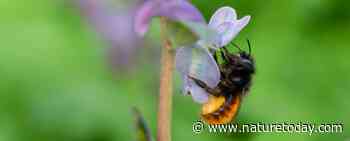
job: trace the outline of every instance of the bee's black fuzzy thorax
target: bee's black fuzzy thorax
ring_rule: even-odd
[[[225,52],[224,57],[226,61],[226,63],[220,65],[219,67],[221,75],[221,80],[217,88],[221,89],[221,90],[225,95],[239,93],[243,91],[243,93],[248,92],[249,89],[251,84],[252,77],[255,72],[255,63],[253,59],[250,55],[245,52],[241,52],[234,54],[230,54],[227,52]]]

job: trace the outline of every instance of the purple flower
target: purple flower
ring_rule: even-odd
[[[82,14],[88,21],[91,26],[96,30],[99,35],[111,45],[111,49],[108,49],[109,60],[111,64],[119,69],[124,69],[130,67],[137,52],[136,53],[137,48],[141,47],[143,42],[142,38],[139,37],[134,30],[134,17],[138,6],[137,3],[138,0],[135,0],[133,5],[126,6],[123,10],[120,8],[118,9],[111,5],[112,0],[76,0]]]
[[[203,103],[207,102],[209,94],[203,89],[196,84],[193,80],[187,77],[190,76],[203,81],[211,88],[215,88],[220,81],[220,72],[217,64],[209,50],[209,48],[218,49],[225,46],[232,41],[235,36],[247,25],[250,19],[250,16],[246,16],[241,19],[237,19],[236,13],[234,9],[230,7],[223,7],[218,9],[211,18],[208,26],[217,32],[212,40],[200,40],[195,44],[189,47],[182,47],[177,50],[176,55],[176,68],[180,73],[182,77],[183,81],[183,89],[184,93],[192,95],[194,101],[199,103]]]
[[[135,26],[135,30],[138,34],[143,35],[147,32],[150,23],[152,18],[156,16],[161,16],[166,17],[174,21],[189,21],[194,22],[205,23],[204,19],[198,9],[186,0],[147,0],[143,5],[138,11],[136,14]]]
[[[206,24],[200,12],[186,0],[133,0],[131,7],[130,5],[121,9],[112,5],[113,1],[111,0],[75,0],[80,8],[82,15],[87,18],[89,22],[103,38],[105,40],[112,46],[108,51],[110,59],[109,59],[113,66],[117,66],[118,69],[129,68],[132,64],[135,58],[138,49],[143,46],[143,41],[141,37],[136,34],[143,35],[147,30],[152,18],[158,16],[164,16],[175,21],[188,21]]]
[[[235,36],[247,25],[250,19],[250,16],[246,16],[241,19],[237,19],[236,11],[230,7],[223,7],[216,11],[210,20],[209,24],[207,26],[205,23],[200,12],[186,0],[150,0],[145,2],[136,15],[135,26],[135,30],[138,34],[143,35],[147,32],[151,19],[156,16],[161,16],[169,18],[173,21],[181,23],[191,30],[198,40],[197,39],[190,45],[179,44],[180,46],[176,52],[176,68],[181,74],[183,81],[183,92],[187,94],[192,94],[193,100],[199,103],[205,103],[208,99],[208,93],[196,84],[193,80],[187,77],[190,76],[203,81],[210,87],[213,88],[217,86],[220,80],[220,72],[218,66],[209,49],[210,48],[215,50],[225,46],[232,41]],[[182,29],[175,29],[176,32]]]

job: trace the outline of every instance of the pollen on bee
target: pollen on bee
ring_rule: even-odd
[[[225,101],[226,100],[224,96],[214,96],[210,95],[208,100],[209,101],[205,103],[202,107],[202,114],[208,114],[212,113],[216,111],[222,106],[224,105]]]

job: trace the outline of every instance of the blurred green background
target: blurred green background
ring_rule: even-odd
[[[144,57],[138,61],[137,67],[127,72],[112,72],[105,58],[106,45],[80,15],[78,10],[65,1],[53,0],[0,0],[0,137],[0,141],[56,141],[127,141],[134,140],[133,120],[129,109],[134,105],[142,111],[155,137],[156,130],[156,116],[159,73],[159,53],[145,52]],[[314,134],[310,136],[306,134],[251,133],[247,134],[215,134],[203,133],[199,135],[192,133],[192,123],[199,118],[200,105],[193,102],[190,97],[181,95],[181,82],[176,74],[173,104],[172,129],[172,139],[176,141],[189,140],[205,141],[218,140],[227,141],[231,140],[252,141],[280,140],[289,141],[326,141],[333,140],[346,141],[350,140],[350,132],[348,126],[350,122],[350,94],[350,50],[349,46],[350,28],[350,2],[346,0],[297,0],[291,1],[269,0],[264,1],[258,0],[194,0],[193,2],[203,13],[207,21],[216,9],[225,5],[233,6],[240,16],[251,14],[252,18],[251,22],[234,41],[238,44],[245,45],[245,37],[252,41],[254,55],[257,63],[257,71],[251,93],[245,98],[237,120],[242,123],[268,122],[266,123],[281,122],[344,123],[344,133]],[[161,49],[155,46],[155,50]],[[157,56],[152,58],[146,56]]]

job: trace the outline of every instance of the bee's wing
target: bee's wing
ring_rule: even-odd
[[[219,83],[220,79],[220,74],[219,69],[213,57],[209,52],[207,48],[203,48],[197,45],[194,45],[190,47],[183,47],[178,49],[176,53],[176,68],[180,73],[182,77],[184,80],[184,89],[186,93],[190,93],[193,95],[197,95],[194,98],[200,95],[206,96],[206,98],[202,98],[201,103],[207,100],[207,94],[203,89],[198,86],[191,80],[187,77],[189,76],[193,77],[202,81],[206,83],[208,87],[214,88]]]

